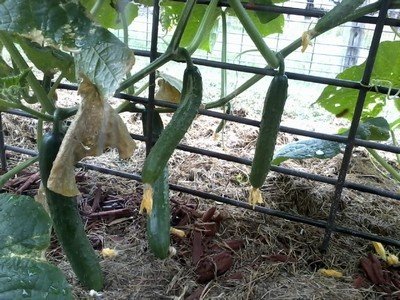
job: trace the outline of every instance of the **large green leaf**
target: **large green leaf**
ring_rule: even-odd
[[[312,158],[329,159],[339,154],[344,145],[338,142],[315,139],[308,139],[306,140],[302,140],[285,145],[278,150],[274,155],[272,163],[277,165],[289,159],[295,159],[300,160]],[[385,119],[381,117],[367,119],[360,124],[357,130],[356,137],[365,140],[369,140],[384,141],[390,138],[389,125]],[[347,129],[339,135],[347,136],[349,130]]]
[[[50,43],[77,52],[75,63],[79,73],[87,77],[95,84],[103,95],[108,96],[114,93],[118,85],[134,62],[133,51],[107,30],[97,25],[86,16],[85,8],[78,3],[58,0],[45,0],[41,1],[29,0],[4,0],[0,5],[0,30],[21,34],[37,41]]]
[[[111,1],[104,1],[98,12],[96,16],[93,16],[95,21],[102,25],[103,27],[115,29],[120,29],[123,27],[121,19],[117,10],[111,5]],[[138,15],[138,6],[132,2],[124,3],[127,1],[112,1],[117,3],[123,2],[123,9],[128,26]],[[93,7],[97,0],[80,0],[80,3],[89,11]],[[114,5],[118,7],[118,3]]]
[[[175,27],[179,19],[181,14],[184,7],[184,3],[180,3],[175,1],[166,0],[161,2],[161,16],[160,21],[162,26],[164,30],[170,30]],[[207,5],[196,4],[193,10],[190,18],[184,32],[180,45],[183,47],[187,46],[190,44],[198,29],[207,7]],[[212,18],[212,21],[208,24],[203,36],[203,38],[199,48],[206,51],[211,52],[215,43],[218,29],[218,18],[221,12],[220,8],[216,9]]]
[[[34,201],[31,197],[25,196],[6,194],[0,194],[0,299],[72,299],[70,287],[61,271],[57,268],[44,260],[44,250],[50,245],[50,219],[48,215],[40,204]]]
[[[400,41],[387,41],[381,43],[377,55],[371,78],[371,84],[387,86],[391,88],[400,88],[400,54]],[[325,109],[339,117],[343,117],[352,119],[359,91],[351,89],[331,86],[327,86],[323,91],[316,102]],[[378,116],[382,110],[386,103],[386,96],[372,91],[367,93],[365,104],[363,110],[362,119]],[[365,67],[365,62],[360,65],[351,67],[339,74],[336,78],[355,81],[360,81],[362,77]]]

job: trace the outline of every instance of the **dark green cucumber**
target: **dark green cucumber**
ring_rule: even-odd
[[[286,75],[280,69],[280,73],[274,76],[270,85],[265,99],[260,128],[256,145],[255,153],[252,164],[250,176],[250,182],[253,188],[260,188],[263,184],[270,169],[275,147],[277,135],[279,131],[279,127],[284,109],[284,107],[287,97],[288,80]]]
[[[103,275],[99,263],[98,258],[87,237],[80,217],[75,197],[66,197],[53,192],[47,188],[47,183],[54,159],[55,159],[62,141],[62,136],[57,130],[44,135],[39,146],[39,156],[40,174],[52,220],[54,229],[60,244],[70,263],[72,268],[80,282],[89,289],[93,289],[99,292],[103,287]]]
[[[193,65],[188,65],[184,73],[182,93],[180,105],[174,114],[170,122],[162,132],[159,138],[151,150],[145,161],[142,171],[142,179],[143,183],[153,184],[163,171],[167,163],[173,152],[185,134],[192,123],[197,113],[202,100],[202,80],[201,75],[197,67]]]
[[[168,258],[170,242],[170,208],[169,197],[168,174],[168,168],[166,165],[160,176],[157,178],[152,186],[153,190],[153,204],[151,212],[147,217],[147,238],[149,246],[155,256],[161,259]],[[163,124],[159,113],[153,112],[152,124],[153,130],[153,138],[157,138],[161,133],[163,129]],[[147,135],[146,128],[148,113],[143,111],[142,118],[144,135]]]

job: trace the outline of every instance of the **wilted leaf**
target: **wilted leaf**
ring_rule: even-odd
[[[391,88],[400,88],[400,78],[398,75],[400,72],[400,56],[397,54],[400,53],[400,41],[386,41],[381,43],[378,51],[371,78],[371,83],[379,85],[387,86]],[[353,89],[345,88],[341,87],[327,86],[323,91],[317,101],[323,108],[339,117],[344,117],[348,119],[352,119],[358,95],[358,91]],[[367,93],[362,115],[362,119],[376,117],[382,110],[386,103],[386,96],[372,91]],[[351,67],[338,74],[336,78],[345,80],[360,81],[362,77],[365,67],[365,62],[360,65]]]
[[[155,95],[155,99],[159,100],[170,101],[168,102],[178,103],[180,102],[182,86],[182,81],[172,76],[160,72],[159,75],[162,78],[157,81],[159,87],[157,92]]]
[[[35,202],[31,197],[18,195],[4,194],[0,194],[0,201],[0,299],[73,299],[71,293],[70,288],[61,271],[43,259],[43,253],[50,243],[50,219],[48,215],[40,204]]]
[[[62,144],[53,165],[48,181],[48,188],[57,193],[67,196],[75,196],[80,193],[76,185],[74,167],[77,162],[84,157],[101,155],[106,148],[110,147],[114,147],[118,149],[120,157],[124,159],[131,157],[136,146],[127,129],[123,121],[120,117],[110,105],[98,92],[96,86],[91,83],[86,77],[80,86],[78,91],[82,97],[82,101],[79,109],[63,140]]]

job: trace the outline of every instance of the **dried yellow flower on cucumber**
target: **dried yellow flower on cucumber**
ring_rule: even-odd
[[[48,188],[57,193],[71,197],[80,194],[75,181],[75,171],[73,166],[84,157],[101,155],[106,148],[117,148],[121,159],[126,159],[131,157],[136,147],[134,140],[131,137],[123,121],[106,100],[100,94],[94,84],[93,85],[85,76],[79,87],[78,92],[82,97],[82,101],[74,120],[68,130],[64,138],[61,146],[53,165],[48,182]]]

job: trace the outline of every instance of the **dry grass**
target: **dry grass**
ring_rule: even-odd
[[[157,260],[148,250],[145,235],[145,218],[137,213],[112,225],[106,220],[95,222],[88,231],[91,238],[101,240],[103,247],[115,248],[119,254],[115,259],[102,259],[101,264],[105,274],[106,284],[102,299],[184,299],[196,293],[198,299],[355,299],[377,298],[381,295],[372,288],[353,288],[354,277],[362,272],[358,265],[359,259],[373,250],[368,241],[338,234],[333,236],[328,253],[323,254],[319,249],[324,233],[322,229],[292,222],[246,210],[171,191],[173,208],[179,204],[195,204],[198,211],[204,211],[215,204],[219,212],[224,212],[226,216],[212,242],[217,244],[231,239],[243,241],[245,247],[233,253],[234,263],[228,272],[205,284],[199,284],[196,280],[195,265],[191,262],[189,241],[174,239],[172,245],[177,249],[177,255],[163,261]],[[243,201],[247,200],[249,167],[177,150],[170,162],[171,171],[170,182]],[[272,173],[262,189],[266,200],[266,207],[318,219],[327,219],[334,187],[303,179]],[[345,190],[337,217],[338,224],[373,233],[400,239],[399,204],[395,201],[350,190]],[[184,140],[186,144],[220,152],[251,158],[253,154],[257,131],[251,127],[229,123],[222,139],[212,137],[218,122],[212,118],[198,117]],[[128,199],[127,205],[137,212],[142,192],[141,185],[135,182],[86,170],[86,180],[79,185],[89,191],[100,184],[101,189]],[[358,150],[353,157],[348,179],[365,184],[379,186],[398,192],[398,185],[375,168],[369,157],[362,151]],[[35,121],[27,121],[11,116],[4,116],[6,142],[14,145],[34,147]],[[120,161],[114,149],[100,157],[85,160],[97,165],[106,166],[128,172],[139,172],[144,158],[144,145],[138,142],[139,148],[129,161]],[[337,176],[341,161],[341,155],[328,161],[310,160],[299,162],[289,161],[284,165],[297,169],[332,177]],[[47,256],[63,270],[73,287],[76,298],[87,299],[89,294],[80,287],[58,246],[54,244]],[[321,268],[333,268],[341,271],[345,275],[340,279],[322,277],[317,271]],[[139,118],[123,114],[132,132],[141,133],[141,126]],[[293,140],[291,136],[281,135],[280,144]],[[284,262],[274,259],[279,255],[288,259]],[[91,199],[80,199],[81,206]],[[398,249],[389,248],[392,252],[397,253]]]

